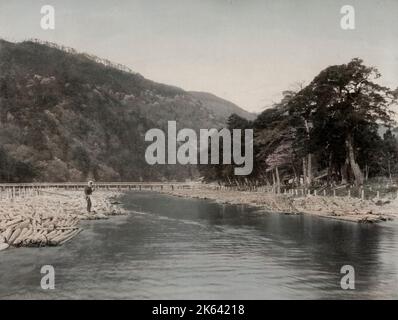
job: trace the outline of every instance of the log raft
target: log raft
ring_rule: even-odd
[[[83,230],[79,225],[81,220],[87,220],[108,219],[110,216],[127,214],[121,208],[117,206],[115,198],[121,194],[110,191],[104,192],[96,192],[94,204],[95,211],[88,213],[84,212],[86,205],[84,197],[80,191],[76,192],[66,191],[62,194],[53,189],[45,189],[49,192],[42,192],[38,195],[28,196],[28,193],[24,196],[19,197],[15,190],[11,192],[16,195],[14,198],[0,198],[0,252],[10,247],[54,246],[61,245],[67,242],[78,235]]]

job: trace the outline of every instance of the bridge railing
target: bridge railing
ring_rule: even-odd
[[[67,190],[82,191],[87,184],[86,182],[67,182],[63,183],[12,183],[0,184],[0,199],[12,199],[18,197],[23,197],[36,196],[41,194],[47,190]],[[176,182],[98,182],[93,186],[98,190],[115,190],[119,191],[126,190],[134,190],[143,191],[148,190],[152,191],[161,190],[188,189],[192,188],[191,184]]]

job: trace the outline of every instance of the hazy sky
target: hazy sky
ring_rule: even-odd
[[[123,1],[86,0],[38,0],[0,0],[0,37],[10,40],[18,41],[33,37],[56,42],[123,64],[152,80],[178,86],[187,90],[208,91],[227,99],[250,111],[259,111],[279,99],[282,91],[294,87],[295,83],[302,81],[308,82],[326,66],[348,62],[352,57],[362,57],[367,64],[377,66],[383,75],[382,83],[394,88],[398,86],[398,0],[300,0],[138,0]],[[46,4],[54,5],[56,19],[55,30],[43,31],[40,26],[40,7]],[[340,8],[346,4],[354,6],[356,15],[356,29],[347,31],[340,28]]]

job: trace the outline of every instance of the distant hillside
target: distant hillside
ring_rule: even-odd
[[[178,88],[153,82],[119,65],[113,65],[107,61],[68,49],[30,41],[19,43],[12,43],[0,40],[0,181],[81,181],[91,177],[97,180],[179,180],[191,177],[194,173],[192,168],[185,166],[150,166],[145,163],[144,154],[147,144],[144,140],[145,131],[152,128],[165,128],[168,120],[176,120],[180,127],[197,129],[225,126],[226,119],[218,111],[219,104],[204,103],[193,95]]]
[[[213,113],[218,121],[222,121],[227,118],[234,113],[248,120],[254,120],[257,116],[254,114],[244,110],[235,104],[233,103],[218,97],[210,93],[190,91],[189,93],[201,102],[204,107],[211,113]]]

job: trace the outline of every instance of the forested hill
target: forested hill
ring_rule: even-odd
[[[218,119],[224,119],[228,118],[231,114],[235,114],[239,116],[248,120],[254,120],[257,116],[253,113],[251,113],[226,100],[209,93],[203,92],[190,91],[189,93],[202,102],[202,105],[211,112],[215,114]]]
[[[217,113],[215,104],[213,111],[210,103],[204,107],[202,102],[188,92],[178,88],[153,82],[125,68],[86,54],[78,53],[72,49],[61,48],[54,45],[29,41],[20,43],[12,43],[0,40],[0,181],[81,181],[88,178],[99,180],[139,180],[184,179],[192,176],[192,168],[177,166],[165,166],[155,167],[145,164],[144,153],[147,145],[144,140],[145,131],[157,127],[164,128],[169,120],[176,120],[179,126],[193,129],[219,127],[225,126],[226,118]]]

